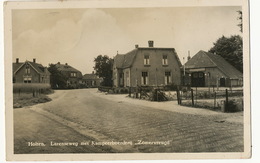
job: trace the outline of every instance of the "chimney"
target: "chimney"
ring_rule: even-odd
[[[33,62],[36,63],[36,59],[34,58],[33,57]]]
[[[151,40],[149,40],[148,43],[149,47],[153,47],[154,42]]]
[[[16,58],[16,63],[19,63],[19,58]]]
[[[138,48],[140,46],[137,44],[136,43],[135,48]]]
[[[188,55],[187,60],[189,61],[191,59],[190,55],[190,51],[188,51]]]

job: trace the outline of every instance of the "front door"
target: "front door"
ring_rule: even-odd
[[[226,83],[225,78],[220,78],[220,87],[225,87]]]
[[[192,75],[191,78],[191,86],[194,87],[204,87],[205,85],[205,76],[203,72],[195,72],[190,75]]]

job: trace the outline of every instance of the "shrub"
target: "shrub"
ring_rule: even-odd
[[[30,93],[34,91],[39,91],[39,92],[47,94],[52,92],[52,90],[50,84],[42,83],[14,83],[13,86],[13,93]]]

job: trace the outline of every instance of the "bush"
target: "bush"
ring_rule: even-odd
[[[51,93],[52,91],[50,84],[42,83],[13,83],[13,93],[32,93],[34,91],[38,91],[45,94]]]
[[[240,109],[239,106],[239,102],[235,100],[229,100],[228,103],[228,107],[226,108],[226,112],[235,112],[242,111],[243,110],[243,106],[242,105]]]

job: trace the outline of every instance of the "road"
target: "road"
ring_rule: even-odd
[[[150,152],[241,152],[244,150],[243,143],[243,125],[242,121],[243,117],[242,113],[221,113],[203,109],[182,107],[177,105],[176,102],[152,102],[129,98],[124,95],[108,95],[99,92],[95,89],[82,89],[80,90],[59,90],[50,96],[53,101],[46,103],[37,105],[30,107],[18,109],[14,109],[14,147],[15,153],[88,153],[141,152],[149,153]]]

